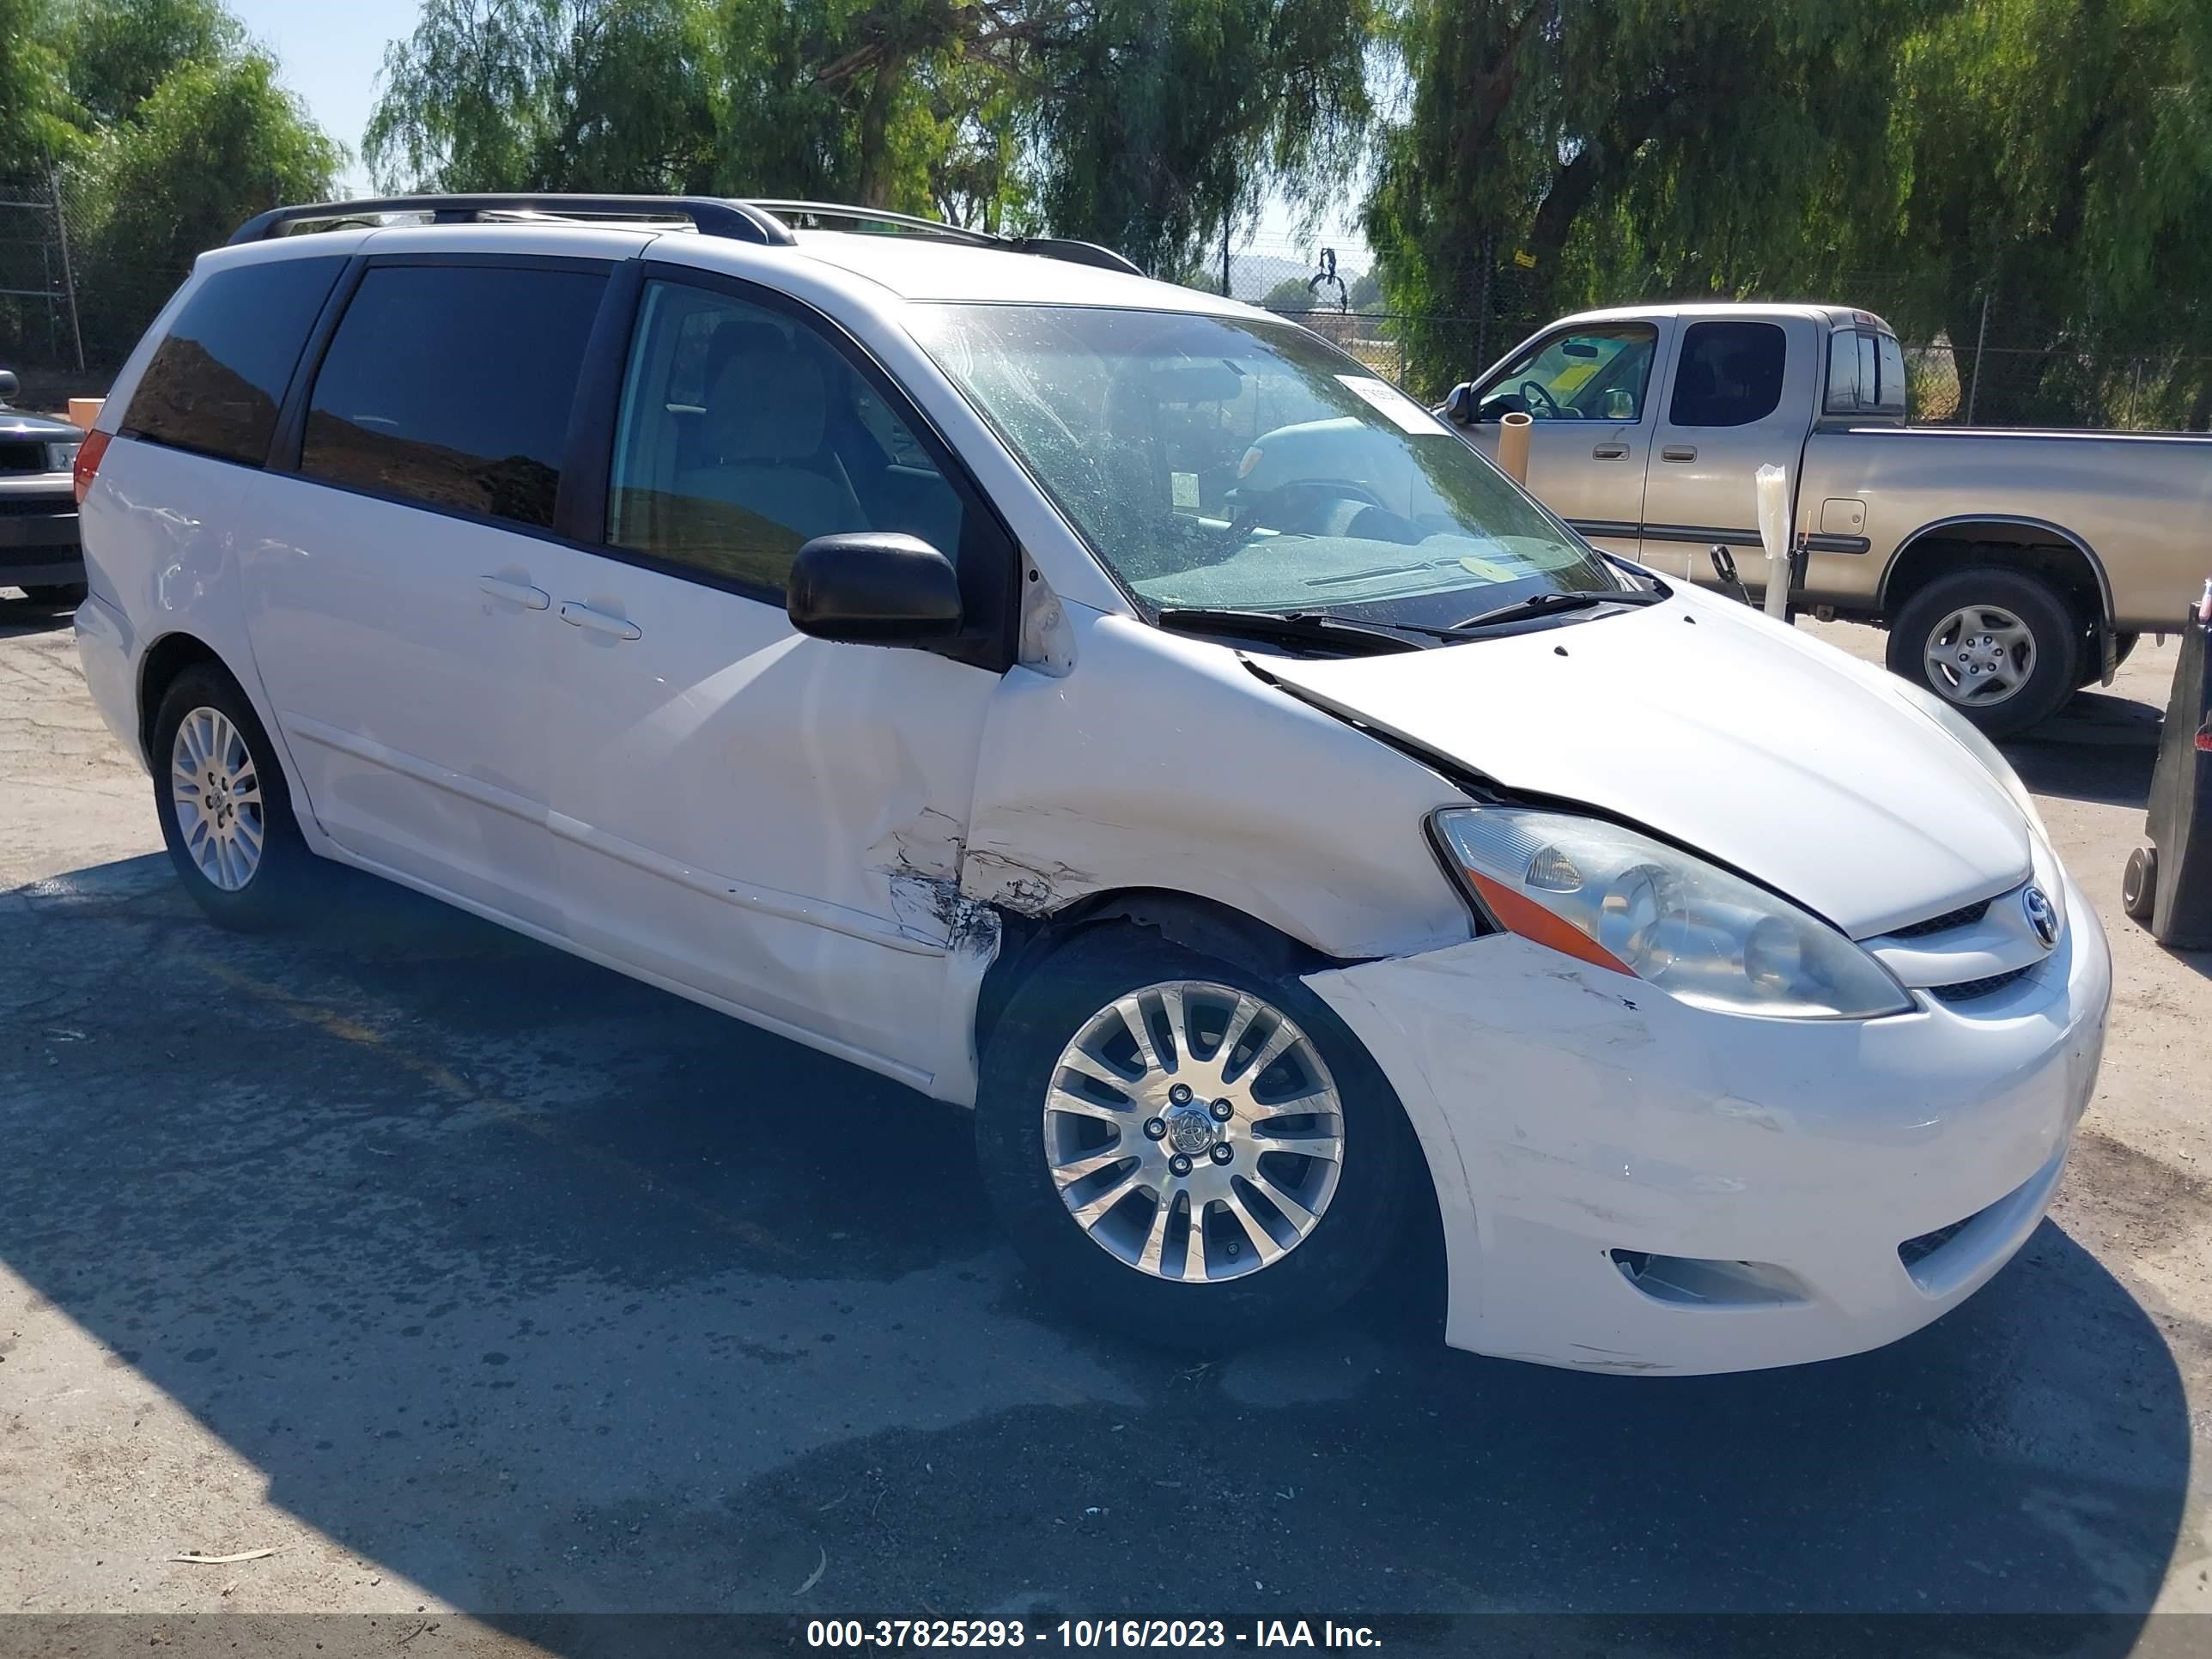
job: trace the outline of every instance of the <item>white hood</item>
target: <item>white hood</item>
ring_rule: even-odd
[[[1266,659],[1266,672],[1322,704],[1457,761],[1506,787],[1583,803],[1646,826],[1755,876],[1861,939],[1932,916],[2028,877],[2031,831],[2006,791],[1972,756],[1867,665],[1729,601],[1689,592],[1651,608],[1427,651],[1337,660]]]

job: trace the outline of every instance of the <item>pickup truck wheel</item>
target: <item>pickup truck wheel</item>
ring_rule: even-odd
[[[2037,578],[1986,565],[1942,576],[1913,595],[1892,623],[1886,659],[1892,672],[1918,682],[1956,707],[1993,738],[2015,735],[2048,718],[2079,687],[2080,626],[2060,596]]]
[[[300,835],[289,803],[288,787],[266,733],[243,692],[220,670],[205,665],[186,668],[166,690],[153,724],[149,755],[155,775],[157,815],[167,851],[189,894],[211,920],[236,932],[265,932],[295,921],[313,904],[316,860]]]
[[[1039,965],[1011,999],[984,1054],[975,1131],[985,1186],[1018,1249],[1054,1291],[1094,1320],[1146,1343],[1175,1349],[1222,1350],[1308,1328],[1346,1302],[1378,1272],[1399,1235],[1414,1156],[1410,1129],[1389,1085],[1357,1040],[1303,984],[1170,945],[1150,930],[1103,927],[1079,935]]]

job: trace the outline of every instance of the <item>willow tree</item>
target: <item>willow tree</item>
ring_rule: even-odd
[[[668,192],[707,188],[715,163],[714,99],[719,75],[714,14],[696,0],[427,0],[413,33],[386,48],[380,98],[363,139],[367,159],[380,185],[447,191],[527,190]]]
[[[1908,185],[1902,216],[1867,239],[1863,262],[1911,273],[1889,305],[1900,328],[1925,337],[1948,331],[1968,392],[1985,314],[1993,366],[1979,412],[2010,419],[2155,421],[2204,427],[2212,417],[2212,366],[2203,342],[2212,331],[2212,8],[2197,0],[1983,0],[1944,15],[1906,46],[1894,134]],[[2139,363],[2150,368],[2154,385],[2111,383]]]
[[[1352,169],[1370,113],[1367,54],[1377,14],[1369,0],[1096,0],[1048,54],[1048,91],[1035,103],[1030,129],[1038,161],[1037,210],[1055,232],[1103,242],[1155,270],[1176,271],[1201,260],[1238,211],[1255,207],[1269,191],[1309,197],[1341,183]]]
[[[1637,288],[1729,291],[1784,283],[1832,268],[1858,220],[1894,215],[1898,182],[1887,134],[1899,40],[1931,0],[1715,0],[1689,8],[1674,0],[1403,0],[1393,31],[1410,89],[1406,114],[1383,135],[1366,224],[1394,305],[1429,319],[1410,345],[1441,381],[1472,369],[1529,325],[1597,295],[1627,298]]]

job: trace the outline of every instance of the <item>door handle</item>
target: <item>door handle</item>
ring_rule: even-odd
[[[1667,462],[1685,462],[1694,461],[1698,453],[1695,446],[1671,445],[1662,448],[1662,459]]]
[[[1594,447],[1592,453],[1594,459],[1623,459],[1628,454],[1628,447],[1626,443],[1612,442],[1599,444]]]
[[[490,575],[479,577],[479,591],[488,595],[507,600],[533,611],[545,611],[550,605],[550,597],[546,592],[526,582]]]
[[[615,617],[575,602],[562,602],[558,613],[562,620],[574,626],[606,634],[624,641],[634,641],[641,637],[641,630],[634,623],[623,618]]]

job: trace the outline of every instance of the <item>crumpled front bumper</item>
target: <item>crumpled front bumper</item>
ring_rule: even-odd
[[[1647,985],[1506,935],[1314,975],[1307,981],[1363,1041],[1394,1085],[1419,1134],[1439,1195],[1449,1261],[1449,1342],[1480,1352],[1589,1370],[1664,1373],[1720,1372],[1804,1362],[1875,1348],[1925,1325],[1985,1284],[2033,1231],[2061,1178],[2072,1130],[2095,1085],[2111,991],[2110,951],[2088,901],[2068,881],[2069,931],[2041,967],[2001,994],[1954,1006],[1920,994],[1920,1012],[1870,1023],[1755,1019],[1692,1009]]]

